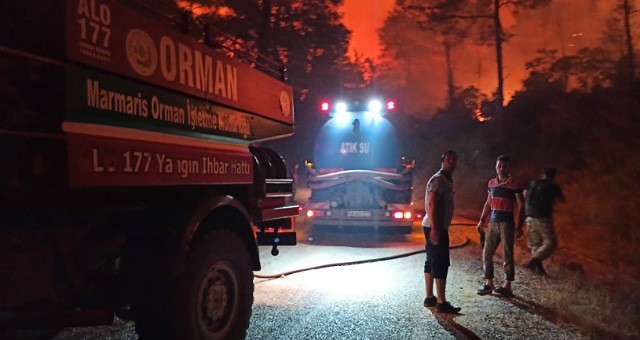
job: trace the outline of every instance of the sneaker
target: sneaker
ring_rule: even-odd
[[[543,266],[541,261],[540,260],[537,264],[536,269],[536,273],[541,275],[544,276],[548,276],[548,274]]]
[[[532,258],[524,263],[523,266],[525,268],[529,270],[535,272],[533,273],[538,273],[538,270],[540,262],[538,259]]]
[[[493,292],[495,295],[503,297],[509,297],[513,295],[511,290],[507,288],[503,287],[496,288]]]
[[[523,264],[523,267],[531,271],[536,274],[543,276],[547,276],[548,275],[542,264],[542,260],[532,258]]]
[[[430,297],[425,298],[424,303],[423,302],[424,307],[436,307],[437,303],[437,298],[434,296],[429,298]]]
[[[462,308],[452,306],[449,302],[446,302],[442,303],[438,303],[436,307],[437,311],[437,312],[441,313],[452,314],[456,314],[460,312]]]
[[[495,287],[484,284],[477,290],[477,294],[480,295],[487,295],[492,293]]]

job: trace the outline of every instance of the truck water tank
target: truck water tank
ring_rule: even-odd
[[[390,169],[396,170],[400,164],[400,147],[396,131],[392,124],[383,117],[369,115],[368,112],[346,112],[342,115],[334,117],[325,123],[316,138],[314,150],[314,159],[315,167],[322,172],[323,169],[361,170]]]

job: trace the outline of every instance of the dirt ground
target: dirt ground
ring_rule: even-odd
[[[515,297],[510,300],[516,306],[536,314],[556,324],[562,324],[579,330],[592,339],[640,339],[640,282],[632,278],[619,273],[617,269],[573,252],[561,243],[557,251],[545,263],[548,276],[541,276],[531,272],[521,266],[529,257],[529,250],[524,236],[516,241],[516,280],[513,285]],[[481,267],[481,251],[478,234],[473,226],[461,225],[452,227],[452,233],[465,236],[471,245],[456,251],[459,255],[459,260],[453,265],[466,267],[476,271]],[[499,249],[496,267],[496,278],[501,279],[501,253]]]

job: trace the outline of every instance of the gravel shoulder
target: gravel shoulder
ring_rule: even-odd
[[[525,269],[520,265],[530,257],[524,236],[516,242],[515,260],[516,264],[516,279],[513,284],[514,298],[478,297],[473,289],[482,284],[482,257],[478,234],[473,226],[454,226],[451,233],[465,236],[469,241],[468,246],[452,251],[452,268],[454,273],[464,272],[475,273],[477,279],[471,283],[464,275],[458,276],[464,288],[452,277],[451,283],[453,297],[460,297],[461,305],[472,314],[485,314],[486,322],[475,317],[466,317],[456,319],[460,324],[470,329],[480,329],[483,322],[495,323],[496,327],[507,327],[514,322],[523,323],[522,328],[531,330],[531,335],[535,337],[542,334],[549,334],[547,330],[539,329],[540,325],[556,325],[579,333],[580,337],[596,339],[640,339],[640,301],[639,282],[627,277],[617,276],[615,270],[602,263],[598,263],[571,253],[560,245],[558,250],[545,264],[549,276],[540,276]],[[501,251],[499,247],[495,262],[495,280],[497,285],[501,283],[503,278]],[[516,309],[525,312],[525,317],[509,318],[510,311]],[[508,308],[504,309],[495,303],[497,299],[508,303]],[[558,338],[573,338],[567,334],[558,333]],[[495,338],[481,333],[475,333],[482,338]]]

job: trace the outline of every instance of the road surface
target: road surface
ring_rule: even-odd
[[[444,315],[423,307],[422,303],[424,298],[423,253],[391,260],[305,271],[276,279],[255,279],[254,308],[248,339],[491,339],[522,338],[583,339],[587,337],[575,331],[553,324],[531,310],[531,303],[517,297],[506,299],[490,296],[480,297],[474,292],[481,283],[482,272],[479,245],[470,241],[467,245],[452,249],[452,265],[448,281],[448,297],[453,305],[462,307],[461,315]],[[423,236],[419,226],[415,226],[412,235],[382,235],[374,233],[333,232],[325,231],[314,234],[312,242],[304,240],[296,247],[281,247],[280,256],[270,257],[268,246],[262,249],[263,270],[259,274],[267,276],[322,265],[391,257],[423,250]],[[454,243],[475,236],[472,226],[453,226],[452,231]],[[455,222],[470,223],[458,218]],[[514,284],[516,295],[519,288]],[[501,275],[498,268],[496,277]]]
[[[578,331],[547,321],[534,302],[519,297],[519,292],[531,297],[525,285],[514,284],[515,297],[510,299],[476,295],[475,290],[481,283],[482,273],[479,248],[473,226],[452,226],[453,241],[460,247],[452,249],[452,263],[447,286],[448,299],[454,305],[463,307],[460,315],[444,315],[423,307],[422,302],[424,298],[423,253],[389,260],[303,271],[278,278],[255,278],[254,306],[247,339],[496,339],[589,339]],[[301,223],[299,245],[292,247],[280,247],[280,255],[272,257],[270,247],[261,247],[262,270],[255,274],[269,276],[329,264],[373,260],[423,251],[423,236],[419,225],[415,224],[411,235],[397,235],[371,232],[321,231],[310,235]],[[133,323],[118,320],[114,326],[66,329],[54,339],[137,339]],[[497,265],[496,280],[500,283],[501,267]],[[470,222],[457,219],[453,221],[464,224]],[[517,276],[525,275],[517,267]],[[314,241],[307,241],[311,235]]]

